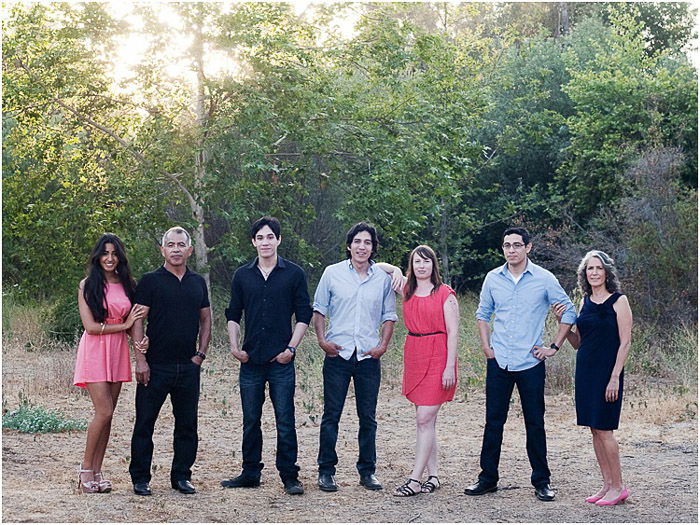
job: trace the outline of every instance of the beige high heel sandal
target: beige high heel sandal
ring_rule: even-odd
[[[95,472],[94,475],[95,482],[98,484],[98,493],[107,493],[111,492],[112,488],[112,483],[110,480],[102,478],[102,472]]]
[[[99,486],[97,482],[93,480],[87,481],[83,481],[81,477],[82,473],[93,473],[93,469],[83,469],[81,464],[78,469],[79,476],[78,483],[78,491],[85,494],[96,493],[99,491]]]

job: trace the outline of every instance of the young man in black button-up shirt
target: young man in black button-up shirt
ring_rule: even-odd
[[[243,414],[242,472],[239,476],[220,482],[223,487],[231,488],[259,486],[262,467],[262,443],[261,418],[267,382],[276,417],[277,439],[276,465],[287,494],[303,494],[303,488],[298,479],[297,444],[294,410],[295,372],[293,359],[310,321],[312,314],[305,273],[299,266],[278,256],[277,249],[281,242],[280,223],[275,217],[262,217],[251,227],[251,240],[257,251],[257,258],[237,269],[232,280],[230,304],[226,311],[228,329],[232,355],[241,362],[239,382]],[[240,322],[245,311],[245,334],[242,350],[239,346]],[[293,330],[291,320],[293,315],[296,321]]]
[[[211,313],[207,287],[203,277],[188,269],[186,263],[192,252],[191,237],[183,228],[173,227],[163,235],[161,250],[165,265],[143,276],[136,289],[135,303],[145,306],[148,322],[147,333],[150,343],[147,353],[135,352],[135,367],[137,384],[136,399],[136,416],[131,445],[131,461],[129,469],[136,495],[151,495],[150,485],[154,426],[166,397],[170,395],[175,420],[173,445],[174,453],[170,475],[172,488],[190,495],[196,491],[190,482],[191,469],[196,457],[198,441],[197,428],[197,417],[200,381],[200,367],[207,351],[211,334]],[[140,320],[134,323],[132,336],[139,341],[143,338],[143,324]]]

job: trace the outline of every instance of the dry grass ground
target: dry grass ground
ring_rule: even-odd
[[[439,420],[443,488],[435,494],[403,499],[392,497],[389,490],[373,493],[360,488],[355,470],[357,425],[352,398],[348,399],[339,437],[338,493],[323,494],[314,486],[320,410],[319,393],[320,359],[299,360],[297,407],[301,478],[308,491],[301,497],[285,496],[274,468],[274,422],[270,405],[265,406],[263,427],[265,437],[263,483],[259,489],[222,489],[218,481],[238,473],[240,466],[241,413],[236,385],[237,367],[223,351],[214,351],[203,369],[200,414],[200,450],[192,479],[200,491],[194,496],[179,495],[168,486],[168,471],[171,458],[172,417],[166,404],[157,427],[152,498],[133,495],[127,471],[133,414],[134,383],[126,384],[118,407],[104,469],[116,484],[111,495],[77,495],[75,470],[84,446],[83,432],[31,435],[3,429],[2,521],[10,522],[503,522],[697,522],[698,492],[696,394],[691,392],[672,394],[640,377],[630,376],[619,437],[624,473],[632,495],[626,504],[604,509],[583,502],[583,498],[597,488],[598,476],[587,430],[576,426],[571,395],[548,395],[547,421],[550,465],[558,498],[549,504],[537,501],[529,484],[529,467],[525,453],[523,423],[517,399],[513,403],[503,446],[500,489],[497,493],[476,498],[463,495],[463,487],[477,476],[484,402],[480,389],[463,389],[459,400],[445,405]],[[68,417],[90,417],[91,405],[87,396],[68,386],[72,377],[73,350],[69,347],[48,352],[12,339],[3,348],[3,406],[10,409],[18,404],[20,392],[38,405],[60,408]],[[378,409],[378,476],[388,489],[402,481],[410,471],[414,445],[413,407],[401,396],[397,378],[387,377],[382,387]]]

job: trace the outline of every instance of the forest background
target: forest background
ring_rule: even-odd
[[[569,291],[575,287],[575,265],[589,248],[603,249],[616,259],[636,316],[653,324],[695,323],[697,314],[697,72],[693,64],[695,12],[688,3],[557,3],[345,3],[298,6],[282,3],[203,3],[137,4],[118,14],[109,5],[98,3],[7,3],[3,25],[3,289],[6,301],[40,300],[59,305],[51,315],[51,332],[71,339],[79,325],[74,295],[91,246],[101,233],[112,230],[124,239],[137,277],[161,263],[157,245],[163,230],[176,223],[192,230],[196,253],[191,263],[210,282],[217,318],[221,317],[233,270],[254,255],[247,233],[251,222],[265,213],[279,217],[285,229],[280,254],[302,264],[314,286],[325,266],[344,257],[343,234],[354,221],[369,220],[380,230],[380,258],[405,267],[408,251],[419,242],[432,245],[440,255],[444,279],[462,293],[477,290],[487,270],[502,262],[499,237],[507,225],[523,224],[534,232],[533,259],[553,271]],[[128,71],[120,67],[126,49],[132,55]]]
[[[177,223],[191,230],[196,250],[190,264],[209,281],[215,320],[211,357],[207,362],[202,412],[222,430],[230,427],[236,404],[230,401],[235,366],[228,357],[223,314],[233,270],[256,254],[248,237],[249,224],[265,213],[279,217],[284,228],[280,254],[305,268],[312,293],[324,267],[345,257],[344,234],[355,221],[368,220],[379,228],[380,259],[406,267],[408,252],[420,242],[436,248],[445,280],[460,292],[461,314],[459,399],[480,395],[485,374],[472,314],[485,272],[504,261],[499,247],[505,227],[524,224],[534,234],[532,259],[552,271],[577,302],[575,270],[585,251],[600,248],[614,257],[635,316],[625,428],[641,441],[622,444],[640,450],[639,484],[669,487],[617,521],[697,521],[697,123],[697,14],[690,3],[236,3],[48,3],[10,2],[3,4],[2,227],[3,417],[18,405],[55,405],[75,417],[89,414],[89,400],[70,386],[77,336],[82,332],[75,294],[94,240],[108,230],[124,239],[136,278],[161,264],[158,246],[163,230]],[[6,487],[21,486],[27,463],[43,468],[81,445],[82,434],[46,441],[40,452],[21,436],[3,431],[3,478]],[[553,409],[550,421],[555,443],[570,446],[574,458],[587,441],[570,441],[575,352],[567,346],[548,370],[547,385]],[[62,464],[44,473],[58,489],[38,500],[16,490],[3,509],[3,520],[24,520],[30,507],[36,520],[75,521],[75,502],[64,497]],[[321,417],[320,354],[310,333],[299,352],[297,406],[311,426]],[[403,413],[395,389],[400,385],[402,330],[400,326],[384,360],[384,385],[394,393],[381,405],[389,417]],[[395,423],[396,478],[404,474],[402,439],[411,434],[409,415]],[[483,417],[479,403],[453,405],[456,421],[477,421]],[[673,457],[654,474],[644,459],[649,447],[662,448]],[[527,515],[484,514],[484,521],[546,520],[534,504]],[[117,457],[130,430],[125,416],[114,429]],[[199,475],[217,488],[221,465],[205,465]],[[579,521],[566,506],[552,511],[551,520]],[[174,500],[170,513],[159,518],[192,520]],[[362,519],[405,520],[373,509]],[[581,477],[559,481],[563,491],[576,492]],[[116,504],[114,514],[83,517],[124,521]],[[328,507],[325,521],[349,521]],[[449,514],[422,515],[427,522],[455,518]],[[255,516],[225,516],[226,521],[256,521]],[[663,509],[691,509],[678,519]],[[479,520],[470,500],[462,510]],[[113,464],[116,483],[129,483]],[[193,519],[211,521],[220,515],[198,514]],[[464,443],[445,443],[461,455]],[[136,513],[130,518],[145,522],[153,516]],[[663,480],[674,472],[683,480]],[[478,451],[477,431],[470,447]]]

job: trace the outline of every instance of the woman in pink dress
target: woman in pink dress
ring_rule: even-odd
[[[113,412],[116,406],[122,383],[131,381],[131,369],[127,334],[136,319],[142,318],[144,314],[141,306],[132,306],[135,285],[122,242],[115,234],[107,233],[100,238],[93,249],[86,271],[86,277],[79,284],[78,302],[81,319],[85,330],[81,338],[77,354],[74,378],[74,385],[88,389],[96,413],[88,428],[84,457],[79,470],[79,490],[84,493],[111,492],[112,483],[102,477],[101,468],[109,437]],[[147,339],[136,345],[139,350],[146,351]]]
[[[412,473],[407,481],[396,488],[394,495],[400,497],[412,496],[421,493],[431,493],[439,488],[437,447],[435,426],[438,413],[442,404],[453,399],[456,387],[457,365],[457,345],[459,318],[459,307],[454,291],[441,281],[436,253],[428,246],[420,245],[410,253],[409,268],[405,278],[399,268],[380,262],[379,267],[392,274],[394,287],[403,295],[403,319],[408,332],[404,347],[404,367],[402,393],[410,401],[416,405],[416,456]],[[427,475],[426,482],[421,482],[424,471]]]

